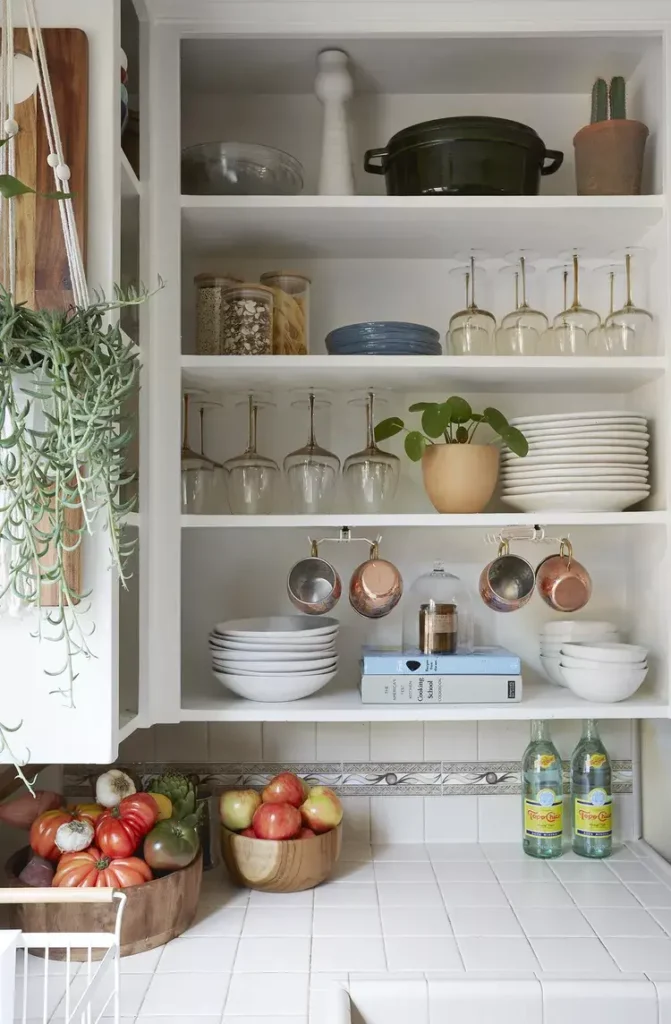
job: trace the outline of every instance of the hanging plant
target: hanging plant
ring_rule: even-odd
[[[139,352],[109,315],[146,299],[146,291],[116,291],[112,301],[101,296],[89,297],[68,185],[70,174],[62,149],[44,49],[33,0],[26,0],[25,11],[49,149],[47,161],[53,172],[56,192],[43,195],[58,201],[75,305],[66,310],[34,310],[15,302],[16,263],[21,261],[21,251],[16,249],[14,203],[35,190],[15,177],[15,139],[20,127],[13,118],[13,35],[10,4],[2,5],[0,67],[3,137],[0,141],[0,204],[5,288],[0,288],[0,610],[32,609],[37,625],[35,635],[57,643],[58,657],[46,673],[55,679],[53,691],[74,708],[75,658],[93,656],[88,640],[94,627],[86,617],[88,595],[80,592],[69,572],[72,553],[79,549],[85,535],[102,528],[108,533],[112,565],[125,585],[125,565],[133,545],[123,537],[123,520],[134,507],[135,499],[122,500],[123,487],[132,481],[125,467],[134,425],[125,411],[139,388]],[[10,757],[27,787],[33,790],[10,746],[10,738],[23,724],[0,724],[0,753]],[[41,592],[47,585],[54,596],[46,603]]]

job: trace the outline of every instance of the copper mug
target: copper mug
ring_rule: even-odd
[[[484,603],[491,609],[498,612],[510,612],[518,610],[526,605],[531,598],[536,585],[534,569],[528,561],[520,556],[511,554],[508,541],[504,540],[499,545],[497,557],[490,562],[482,571],[479,582],[479,592]]]
[[[378,544],[374,543],[371,547],[369,558],[355,569],[350,581],[349,594],[350,604],[357,613],[367,618],[375,619],[383,617],[390,613],[400,600],[403,592],[403,584],[399,570],[389,561],[379,558]]]
[[[296,608],[305,614],[320,615],[328,613],[336,604],[341,596],[342,586],[340,576],[331,564],[319,556],[317,541],[312,541],[310,557],[302,559],[293,566],[287,578],[287,594]]]
[[[592,592],[592,583],[590,575],[583,565],[574,559],[572,546],[569,540],[565,538],[561,540],[559,554],[551,555],[539,564],[536,571],[536,586],[544,602],[554,610],[566,613],[578,611],[588,603]]]

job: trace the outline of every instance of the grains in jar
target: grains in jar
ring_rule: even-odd
[[[424,654],[441,653],[455,653],[457,648],[457,625],[458,621],[456,604],[440,604],[432,601],[420,605],[419,620],[419,643],[420,649]]]
[[[273,309],[274,302],[272,289],[258,284],[246,283],[228,289],[224,296],[222,335],[223,353],[231,355],[266,355],[272,353]]]
[[[273,330],[273,354],[296,355],[307,354],[309,333],[309,300],[310,278],[298,273],[286,271],[266,272],[261,275],[261,283],[272,288],[274,295]]]
[[[242,282],[240,278],[227,273],[222,274],[200,273],[193,278],[197,289],[196,310],[196,352],[200,355],[216,355],[222,353],[223,294],[231,287]]]

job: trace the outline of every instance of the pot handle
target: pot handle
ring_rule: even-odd
[[[563,151],[546,150],[543,162],[548,159],[552,161],[548,166],[541,166],[541,175],[545,176],[556,172],[562,165],[564,158]]]
[[[385,148],[368,149],[364,155],[364,170],[369,173],[381,175],[385,174],[384,162],[388,154]],[[370,161],[378,157],[382,159],[380,164],[374,164]]]

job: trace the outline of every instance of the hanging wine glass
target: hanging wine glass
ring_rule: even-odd
[[[381,449],[376,444],[374,434],[374,394],[371,390],[365,397],[366,419],[366,448],[349,456],[344,463],[343,475],[353,512],[383,512],[393,499],[397,489],[400,473],[400,461],[396,456]],[[361,399],[354,399],[348,404],[361,405]]]
[[[512,276],[514,281],[515,309],[503,317],[496,333],[496,345],[497,353],[503,355],[536,355],[539,339],[549,327],[548,318],[540,311],[532,308],[527,301],[527,276],[534,272],[528,262],[532,254],[524,250],[517,254],[515,263],[503,269],[502,273],[507,276]]]
[[[223,408],[223,403],[207,400],[198,400],[196,404],[199,414],[200,436],[200,454],[212,464],[212,482],[209,494],[208,511],[213,514],[217,514],[228,511],[228,505],[226,493],[226,471],[224,465],[211,457],[204,452],[205,434],[205,413],[207,409]]]
[[[328,406],[328,402],[322,398],[317,399],[314,392],[310,391],[307,401],[309,409],[309,436],[308,443],[285,457],[283,466],[287,479],[293,511],[300,514],[315,514],[329,512],[335,491],[341,461],[335,454],[321,447],[316,441],[314,418],[316,406]],[[305,398],[292,403],[293,407],[306,405]]]
[[[465,308],[453,314],[449,322],[447,337],[448,351],[454,355],[494,355],[494,333],[496,326],[496,319],[492,313],[477,306],[475,295],[476,257],[478,253],[471,251],[467,263],[454,269],[451,273],[461,282],[465,296]]]
[[[192,514],[206,514],[212,486],[213,472],[213,463],[201,453],[195,451],[189,444],[189,402],[191,396],[202,394],[204,392],[191,390],[183,392],[183,417],[181,459],[181,505],[183,513]]]
[[[613,330],[613,343],[617,345],[618,351],[612,354],[632,355],[643,355],[650,346],[653,317],[649,311],[635,306],[632,300],[632,251],[627,251],[625,255],[625,274],[626,296],[625,302],[621,309],[611,311],[606,320],[606,326],[609,333]],[[629,333],[633,332],[633,339]]]
[[[227,473],[226,479],[228,498],[232,513],[238,515],[248,515],[270,514],[273,510],[274,493],[280,469],[275,460],[257,453],[257,416],[260,403],[251,393],[245,403],[248,413],[248,445],[243,453],[226,461],[223,466]]]
[[[579,296],[579,254],[574,250],[570,256],[572,272],[573,290],[573,298],[570,306],[566,302],[566,295],[564,309],[554,318],[553,325],[557,344],[562,355],[588,355],[588,336],[590,331],[600,326],[601,318],[597,312],[582,306]],[[564,279],[566,291],[567,275]]]

